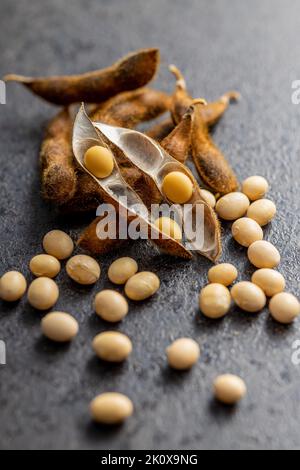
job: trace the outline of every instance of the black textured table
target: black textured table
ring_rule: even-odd
[[[133,356],[123,365],[107,366],[96,359],[91,350],[91,341],[95,334],[108,328],[92,311],[92,297],[102,287],[110,287],[106,274],[108,266],[118,253],[100,259],[103,272],[100,282],[93,288],[76,287],[62,271],[58,279],[62,294],[56,307],[74,314],[80,323],[80,336],[69,346],[58,346],[42,339],[39,325],[42,314],[31,308],[24,299],[16,305],[0,304],[0,337],[7,345],[7,366],[0,366],[0,448],[176,449],[201,448],[217,449],[300,448],[300,367],[292,364],[293,343],[300,338],[299,322],[287,328],[273,322],[266,311],[258,315],[246,314],[236,309],[222,321],[212,322],[200,316],[197,306],[199,289],[205,284],[209,262],[200,257],[189,263],[158,255],[150,246],[138,243],[119,253],[134,256],[142,269],[156,270],[163,284],[156,298],[138,305],[130,304],[130,313],[118,328],[134,340]],[[300,6],[298,1],[276,0],[233,1],[175,0],[118,0],[32,1],[1,0],[0,35],[1,53],[0,74],[11,72],[36,75],[80,72],[105,66],[129,51],[140,47],[160,46],[163,64],[156,85],[171,92],[174,82],[167,69],[168,63],[175,63],[184,71],[193,95],[214,99],[228,89],[238,89],[244,98],[238,105],[232,106],[214,133],[214,138],[227,155],[241,179],[256,173],[266,176],[272,187],[270,196],[278,205],[278,218],[265,231],[266,238],[275,243],[282,253],[281,272],[285,275],[290,291],[299,296],[299,249],[300,107],[291,103],[292,81],[300,77],[300,63],[298,42],[300,26]],[[7,91],[7,105],[0,105],[1,152],[0,211],[0,274],[11,268],[21,270],[29,279],[28,262],[33,255],[41,251],[41,238],[49,229],[64,228],[75,238],[94,216],[63,217],[41,200],[38,167],[38,151],[46,122],[55,112],[55,108],[42,102],[17,85],[10,85]],[[135,415],[123,426],[109,430],[93,425],[88,416],[88,403],[96,394],[108,390],[117,390],[130,395],[136,407]],[[166,366],[164,350],[171,341],[179,336],[190,336],[198,340],[202,348],[202,359],[192,371],[182,374],[170,371]],[[212,400],[211,384],[216,375],[225,372],[239,373],[248,383],[249,394],[237,409],[224,408]],[[247,260],[244,249],[232,241],[229,226],[224,226],[224,259],[238,266],[241,279],[249,279],[253,270]]]

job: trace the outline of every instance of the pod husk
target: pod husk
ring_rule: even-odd
[[[148,232],[148,236],[150,240],[159,247],[159,249],[171,255],[187,259],[191,259],[192,255],[181,243],[165,235],[155,227],[149,218],[148,210],[143,202],[136,192],[126,183],[120,171],[116,159],[114,162],[114,168],[113,172],[108,178],[102,179],[98,179],[87,170],[83,163],[84,154],[89,147],[95,145],[102,145],[106,146],[106,139],[103,139],[102,133],[94,127],[93,123],[89,119],[82,106],[75,120],[73,136],[73,149],[76,160],[83,170],[93,178],[99,186],[99,189],[102,194],[103,201],[112,204],[118,212],[120,208],[127,211],[129,219],[136,218]],[[121,202],[118,190],[122,196],[126,196],[132,202],[125,206],[123,200]],[[141,211],[137,213],[134,208],[137,203]],[[151,238],[151,232],[157,235],[158,239]]]
[[[174,123],[172,119],[171,118],[167,118],[161,122],[157,123],[145,132],[146,135],[160,143],[160,142],[168,136],[174,129]]]
[[[161,141],[161,145],[163,149],[179,162],[184,164],[188,158],[191,142],[191,136],[193,120],[192,115],[192,111],[188,110],[178,125],[174,128],[172,132]]]
[[[154,76],[157,70],[159,63],[159,50],[155,48],[142,49],[129,54],[108,68],[103,69],[78,75],[45,77],[30,77],[12,74],[4,76],[4,80],[17,82],[25,86],[32,92],[50,103],[63,106],[84,101],[87,103],[100,103],[121,92],[133,90],[145,86]]]

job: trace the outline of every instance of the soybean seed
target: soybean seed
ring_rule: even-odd
[[[157,219],[154,224],[161,232],[169,237],[174,239],[178,241],[182,241],[182,232],[180,227],[177,223],[177,222],[172,219],[168,217],[162,217],[158,219]]]
[[[154,295],[158,290],[160,286],[160,281],[157,275],[151,272],[145,272],[141,272],[136,274],[130,278],[127,282],[125,286],[125,292],[127,296],[132,300],[140,301],[148,298]]]
[[[241,245],[245,247],[249,247],[253,242],[263,239],[263,232],[261,227],[256,221],[246,217],[237,220],[233,223],[232,228],[232,235],[235,240]]]
[[[289,324],[293,322],[300,314],[300,304],[297,298],[293,295],[289,293],[283,292],[275,295],[271,300],[269,306],[270,312],[273,318],[277,321],[283,324]]]
[[[246,395],[247,391],[246,385],[244,381],[240,377],[230,374],[227,374],[218,376],[213,384],[215,398],[224,404],[233,405],[240,401]]]
[[[271,200],[265,199],[261,199],[252,203],[248,209],[247,213],[247,217],[248,217],[256,221],[260,226],[264,226],[271,222],[274,218],[276,214],[277,209],[275,204]]]
[[[116,291],[112,290],[103,290],[96,295],[94,303],[94,307],[97,314],[103,319],[109,322],[118,322],[122,320],[126,316],[128,312],[128,305],[127,301],[121,294]]]
[[[108,276],[111,282],[115,284],[120,285],[125,284],[129,278],[133,276],[138,270],[138,266],[137,262],[133,259],[129,257],[123,257],[114,261],[110,266],[108,272]]]
[[[90,412],[92,417],[96,422],[106,424],[117,424],[122,422],[133,414],[133,405],[130,399],[126,396],[120,393],[112,392],[107,392],[109,393],[104,393],[94,398],[90,405]]]
[[[46,310],[54,306],[58,299],[59,295],[59,290],[57,284],[51,279],[45,277],[41,277],[34,280],[29,287],[28,292],[28,300],[31,306],[39,310]]]
[[[32,273],[37,277],[46,277],[53,278],[57,276],[61,269],[61,265],[58,259],[51,255],[44,254],[40,254],[32,258],[29,266]]]
[[[52,230],[44,236],[43,243],[43,247],[46,253],[53,256],[59,260],[63,260],[70,257],[74,249],[74,245],[72,240],[69,235],[62,231],[58,230]]]
[[[214,194],[207,190],[201,188],[200,193],[202,197],[207,203],[208,204],[213,208],[215,208],[216,204],[216,199],[214,195]]]
[[[231,295],[234,301],[238,307],[245,311],[253,313],[261,310],[265,307],[266,303],[266,298],[265,294],[261,288],[255,284],[247,281],[242,282],[238,283],[231,289]]]
[[[84,162],[85,166],[92,174],[98,178],[105,178],[111,175],[114,167],[114,161],[113,156],[110,150],[102,146],[94,146],[87,150],[84,156]]]
[[[232,264],[226,263],[222,263],[211,268],[208,273],[208,278],[210,283],[214,283],[221,284],[227,287],[228,286],[232,284],[237,278],[238,276],[238,272],[236,268]]]
[[[44,335],[51,340],[57,342],[68,342],[72,340],[78,333],[79,328],[77,320],[71,315],[67,313],[61,312],[51,312],[45,316],[42,320],[41,324],[41,328]]]
[[[284,291],[286,283],[284,278],[279,272],[272,269],[264,268],[265,269],[260,269],[255,272],[252,276],[252,282],[260,287],[265,293],[268,297],[272,297],[280,292]]]
[[[258,268],[274,268],[279,265],[281,257],[277,249],[269,242],[261,240],[263,241],[257,241],[252,244],[248,249],[248,257],[251,263]]]
[[[125,335],[119,332],[113,331],[107,331],[97,335],[93,341],[93,348],[95,352],[99,358],[105,361],[112,362],[122,362],[131,354],[132,350],[132,343],[130,339]]]
[[[0,282],[0,298],[5,301],[9,302],[13,302],[19,300],[23,296],[25,292],[27,287],[27,283],[25,277],[19,272],[15,271],[11,271],[6,273],[1,277]]]
[[[225,220],[231,221],[232,220],[236,220],[244,216],[250,204],[249,200],[246,195],[240,192],[234,192],[225,195],[218,200],[216,204],[216,211],[221,218]]]
[[[199,299],[199,303],[200,309],[204,315],[210,318],[215,319],[221,318],[227,314],[230,308],[231,304],[231,298],[229,290],[224,285],[216,283],[212,283],[202,289],[200,293]]]
[[[175,203],[182,204],[187,203],[190,199],[192,195],[193,191],[193,186],[192,182],[188,176],[183,173],[179,171],[173,171],[168,174],[164,177],[162,185],[162,189],[165,195],[170,201]]]
[[[181,338],[174,341],[166,350],[167,357],[169,365],[173,368],[179,370],[186,370],[191,368],[198,360],[200,356],[200,350],[199,346],[197,342],[190,338]]]
[[[248,198],[252,201],[253,201],[257,200],[261,198],[265,195],[269,188],[269,185],[266,179],[260,176],[252,176],[248,178],[242,183],[242,189],[243,193],[247,195]]]
[[[86,255],[77,255],[68,260],[66,266],[66,270],[69,276],[76,282],[83,285],[91,285],[97,282],[100,277],[101,271],[100,267],[97,261],[91,257]]]

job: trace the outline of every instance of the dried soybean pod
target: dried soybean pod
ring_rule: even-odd
[[[203,107],[201,110],[202,117],[206,124],[210,127],[214,126],[221,118],[225,112],[228,108],[230,103],[238,101],[240,98],[240,93],[234,91],[230,91],[225,93],[217,100],[212,102],[208,102],[207,106]]]
[[[155,48],[142,49],[129,54],[108,68],[78,75],[64,76],[42,77],[35,78],[12,74],[4,77],[4,81],[14,81],[22,84],[28,88],[35,94],[49,102],[58,105],[66,105],[79,102],[96,103],[100,103],[121,92],[132,90],[145,86],[155,75],[159,62],[159,51]]]
[[[168,118],[154,125],[144,133],[151,138],[157,141],[158,142],[160,142],[170,134],[174,129],[174,124],[172,118]]]
[[[161,141],[161,145],[164,149],[169,154],[178,161],[184,164],[188,157],[191,142],[192,120],[192,110],[190,109],[186,113],[181,121],[170,134]]]
[[[71,136],[73,121],[71,117],[69,109],[65,108],[54,117],[47,127],[45,138],[42,144],[40,155],[40,161],[42,173],[42,189],[43,197],[47,200],[56,203],[60,205],[65,203],[73,197],[75,193],[77,180],[75,166],[73,160],[73,155],[71,141]]]
[[[63,213],[77,213],[84,212],[95,211],[102,201],[102,193],[99,189],[99,187],[93,179],[86,173],[78,169],[77,174],[77,187],[75,193],[72,198],[62,205],[60,208]]]
[[[194,107],[192,137],[192,155],[195,165],[200,176],[204,183],[215,192],[224,194],[234,192],[238,187],[238,181],[236,176],[229,164],[220,150],[216,146],[209,135],[207,127],[202,117],[201,110],[204,106],[200,103],[195,103]]]

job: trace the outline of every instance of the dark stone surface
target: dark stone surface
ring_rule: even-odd
[[[198,291],[205,283],[209,262],[200,258],[188,263],[175,261],[157,254],[142,243],[128,249],[144,268],[154,269],[161,276],[162,286],[156,298],[140,305],[130,305],[130,314],[118,328],[134,340],[134,353],[125,365],[110,367],[96,360],[91,350],[91,338],[108,327],[93,314],[91,304],[94,293],[109,284],[106,277],[107,267],[116,254],[100,259],[104,273],[98,285],[91,289],[74,286],[62,271],[58,279],[62,294],[56,308],[72,312],[80,322],[80,334],[71,346],[58,347],[41,338],[39,325],[42,315],[29,307],[25,299],[16,305],[0,304],[0,338],[7,344],[7,366],[0,366],[0,448],[22,448],[169,449],[206,448],[215,449],[300,448],[299,418],[300,370],[291,360],[293,342],[300,337],[299,322],[290,327],[282,327],[271,321],[267,311],[257,315],[249,315],[235,310],[221,322],[210,322],[199,315],[197,304]],[[265,230],[267,239],[275,243],[282,253],[281,271],[286,277],[289,290],[299,295],[299,188],[300,108],[291,103],[291,84],[300,74],[298,39],[300,8],[298,1],[261,0],[225,2],[221,0],[204,1],[120,0],[30,1],[2,0],[0,21],[1,73],[48,74],[79,72],[108,65],[124,53],[142,46],[156,45],[161,48],[163,64],[156,85],[170,91],[174,85],[166,66],[173,62],[182,68],[194,95],[214,99],[227,89],[239,89],[244,99],[231,108],[215,131],[215,138],[242,178],[256,173],[266,175],[272,186],[270,197],[278,204],[278,218]],[[29,275],[27,266],[31,256],[41,251],[41,240],[44,233],[55,227],[65,229],[75,237],[92,217],[80,218],[60,217],[41,200],[37,156],[45,123],[55,112],[55,108],[40,101],[17,85],[10,85],[7,91],[7,106],[0,105],[1,153],[0,212],[0,272],[15,268]],[[95,426],[90,422],[87,406],[93,396],[105,390],[118,390],[129,395],[137,406],[134,416],[122,427],[110,430]],[[202,359],[191,372],[183,374],[172,372],[166,366],[164,350],[171,340],[180,336],[192,336],[202,345]],[[247,380],[249,395],[237,409],[228,409],[212,402],[211,383],[217,373],[236,372]],[[248,279],[252,271],[242,248],[233,243],[228,226],[224,227],[224,260],[233,262],[239,269],[241,279]]]

